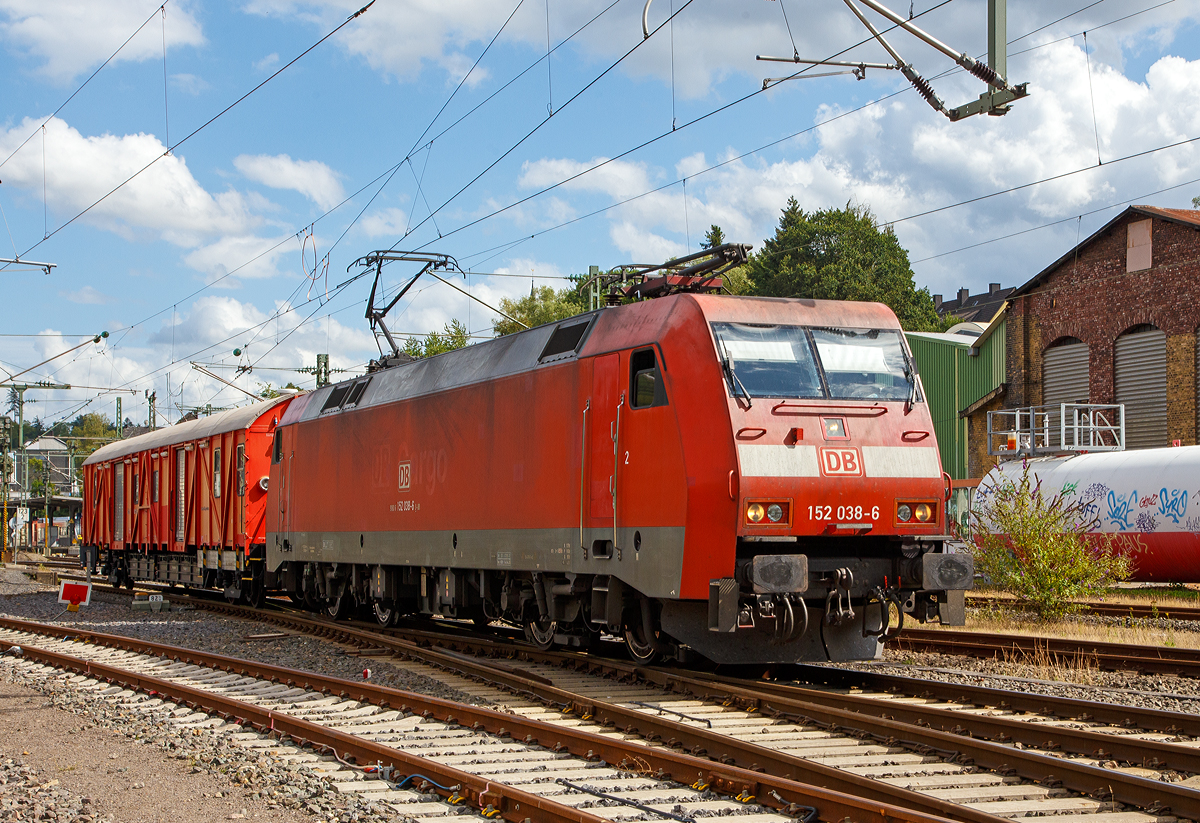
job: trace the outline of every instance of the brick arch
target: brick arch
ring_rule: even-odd
[[[1078,334],[1060,333],[1053,337],[1048,334],[1043,338],[1051,341],[1042,347],[1042,351],[1043,355],[1047,351],[1058,346],[1073,343],[1083,343],[1091,347],[1092,343]]]

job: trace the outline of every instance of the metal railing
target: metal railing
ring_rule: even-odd
[[[1125,447],[1125,417],[1123,404],[1061,404],[1048,406],[1034,406],[988,412],[988,455],[1012,458],[1073,452],[1120,451]]]

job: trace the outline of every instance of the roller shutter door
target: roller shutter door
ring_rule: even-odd
[[[1168,446],[1167,425],[1166,370],[1165,332],[1156,329],[1125,334],[1116,340],[1114,350],[1115,402],[1125,404],[1126,449]]]
[[[1089,346],[1082,342],[1060,344],[1045,351],[1043,359],[1043,405],[1057,407],[1051,412],[1051,445],[1057,446],[1059,437],[1059,416],[1057,408],[1062,403],[1088,403],[1090,394]]]

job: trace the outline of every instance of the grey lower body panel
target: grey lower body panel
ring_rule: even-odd
[[[613,575],[653,598],[676,598],[679,594],[684,552],[684,527],[618,528],[616,546],[612,547],[613,529],[585,529],[582,548],[578,527],[555,529],[500,529],[445,531],[318,532],[267,533],[267,568],[273,572],[286,562],[409,566],[557,574],[586,574]],[[604,550],[598,555],[592,546],[604,543]]]

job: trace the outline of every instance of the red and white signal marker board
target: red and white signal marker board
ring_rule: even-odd
[[[89,605],[93,586],[89,583],[81,583],[63,580],[60,584],[60,590],[58,602],[77,608],[81,605]]]

